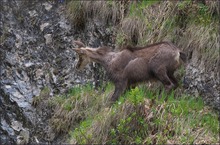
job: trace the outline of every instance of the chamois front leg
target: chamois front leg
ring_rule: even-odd
[[[165,68],[161,67],[162,68],[158,68],[154,73],[154,74],[158,79],[159,80],[162,82],[165,87],[165,89],[168,91],[166,92],[170,92],[174,87],[174,85],[170,79],[167,74],[167,72]]]
[[[179,84],[178,85],[178,80],[175,78],[173,73],[175,72],[168,72],[168,76],[170,80],[171,80],[174,85],[173,89],[176,89],[177,88]]]
[[[119,81],[113,84],[115,84],[115,89],[114,93],[111,98],[111,103],[114,103],[117,99],[118,101],[118,99],[120,96],[121,95],[124,93],[127,87],[127,81],[120,81],[119,83]]]

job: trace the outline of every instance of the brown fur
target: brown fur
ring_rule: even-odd
[[[131,52],[138,50],[149,48],[150,48],[157,45],[162,44],[170,44],[170,42],[160,42],[156,43],[150,44],[146,46],[138,46],[134,47],[130,45],[125,46],[123,49],[127,49],[133,51]]]
[[[128,46],[123,49],[119,52],[114,52],[110,50],[106,47],[94,48],[87,48],[89,47],[81,48],[75,48],[74,50],[80,55],[84,57],[83,61],[88,59],[95,62],[100,63],[106,70],[111,80],[115,86],[115,90],[113,95],[111,99],[113,101],[117,100],[118,98],[125,90],[138,83],[148,81],[154,79],[161,81],[168,90],[178,87],[178,82],[174,76],[174,71],[181,65],[181,61],[185,61],[187,56],[176,47],[176,46],[169,42],[161,42],[143,47],[136,47]]]

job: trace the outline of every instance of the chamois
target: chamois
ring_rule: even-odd
[[[112,102],[116,101],[121,94],[127,89],[138,83],[156,79],[163,83],[163,84],[168,91],[174,89],[178,86],[178,82],[174,75],[174,71],[183,63],[181,62],[186,62],[186,55],[178,48],[170,42],[161,42],[142,47],[127,46],[122,49],[118,52],[114,52],[111,48],[107,47],[103,47],[95,48],[86,47],[82,42],[78,41],[72,41],[80,47],[76,48],[72,48],[79,54],[79,60],[77,66],[78,69],[83,69],[88,63],[93,62],[100,63],[105,69],[110,79],[115,86],[114,94],[112,95],[111,100]]]

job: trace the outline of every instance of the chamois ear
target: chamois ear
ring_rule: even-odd
[[[87,47],[80,41],[77,41],[73,40],[72,43],[78,45],[79,48],[83,47]]]

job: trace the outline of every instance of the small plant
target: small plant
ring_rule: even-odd
[[[63,106],[64,110],[71,111],[72,110],[74,106],[73,105],[70,101],[68,101],[64,103]]]
[[[123,46],[126,42],[126,35],[122,33],[119,32],[116,37],[116,44],[119,46]]]
[[[132,103],[135,105],[137,105],[143,102],[144,98],[144,92],[137,87],[134,88],[136,89],[131,89],[129,92],[129,97],[127,99]]]
[[[42,89],[39,96],[34,97],[32,103],[33,106],[36,106],[45,99],[48,99],[50,95],[50,91],[49,87],[46,87]]]
[[[92,135],[90,134],[91,135],[86,135],[86,129],[91,126],[92,120],[88,119],[86,120],[81,122],[78,128],[74,128],[76,129],[72,132],[70,134],[74,139],[78,141],[77,143],[83,144],[90,143],[90,140]],[[76,142],[72,140],[71,142]]]
[[[82,90],[81,86],[76,86],[78,87],[75,87],[69,90],[69,91],[68,95],[71,96],[77,96],[81,94]]]
[[[190,5],[192,4],[191,0],[187,0],[187,1],[180,2],[179,1],[177,5],[178,9],[183,10],[187,9],[189,6]]]

